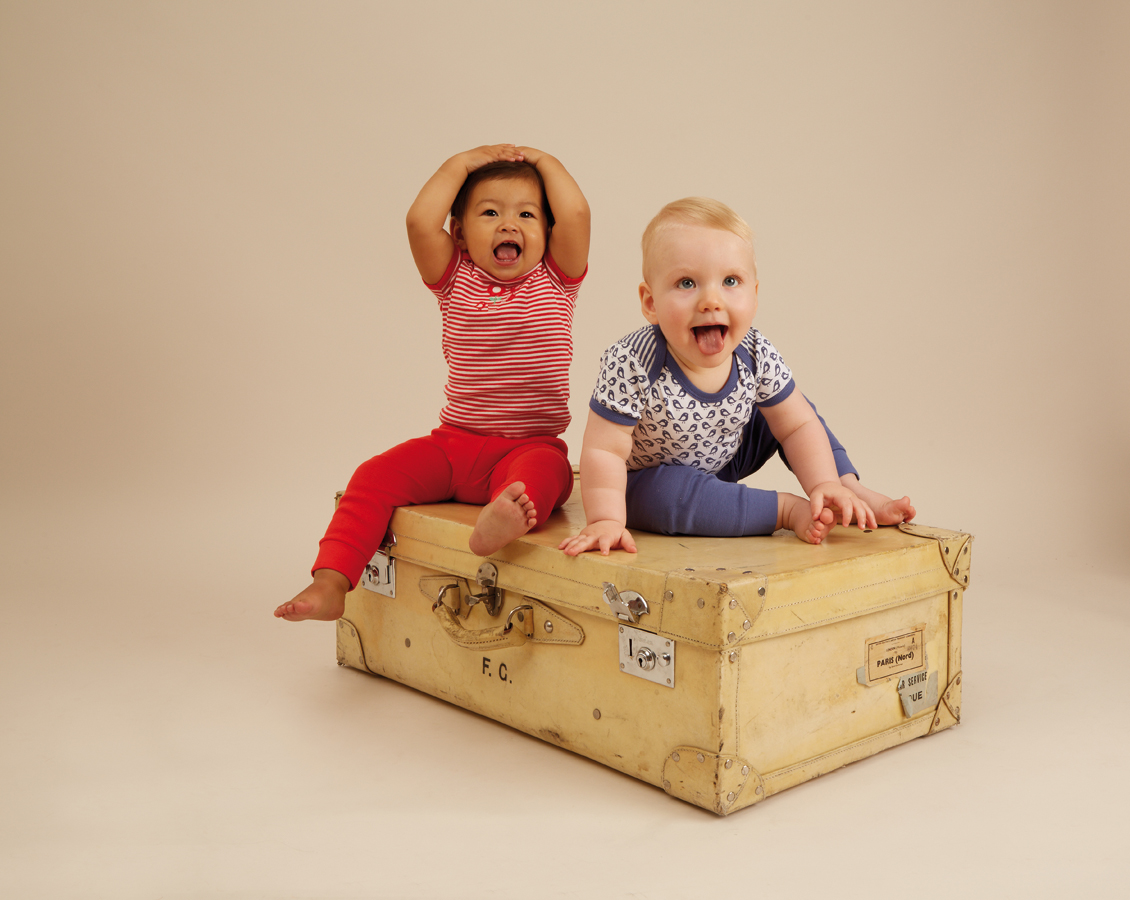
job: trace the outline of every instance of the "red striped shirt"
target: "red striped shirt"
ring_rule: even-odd
[[[456,250],[448,267],[437,283],[428,286],[439,300],[443,323],[442,349],[449,369],[445,391],[447,402],[440,414],[441,422],[481,433],[516,438],[561,434],[569,425],[569,368],[572,356],[572,323],[577,295],[584,276],[574,279],[566,276],[547,253],[541,262],[521,279],[500,282],[474,265],[469,256]]]

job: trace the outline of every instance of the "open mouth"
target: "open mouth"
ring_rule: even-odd
[[[711,324],[709,325],[697,326],[693,328],[697,344],[701,352],[707,355],[711,355],[721,352],[724,346],[724,341],[729,327],[722,324]]]
[[[520,248],[515,242],[503,242],[493,249],[494,256],[497,262],[504,264],[512,263],[516,261],[520,253]]]

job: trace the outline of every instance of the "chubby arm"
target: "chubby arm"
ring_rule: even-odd
[[[407,214],[406,223],[411,251],[419,272],[425,283],[434,284],[443,274],[453,254],[454,240],[444,228],[452,204],[469,173],[489,163],[502,160],[513,161],[523,159],[521,154],[512,143],[480,147],[457,154],[443,163],[422,188]]]
[[[842,512],[842,522],[846,527],[854,517],[860,528],[877,527],[874,514],[868,505],[840,481],[825,428],[799,390],[795,389],[786,399],[776,405],[759,407],[771,431],[783,448],[791,467],[801,486],[810,499],[814,519],[825,506]]]
[[[563,273],[570,278],[578,278],[583,275],[587,266],[590,236],[590,212],[588,204],[575,180],[555,157],[536,149],[522,146],[516,148],[520,158],[536,167],[544,182],[548,201],[553,213],[555,223],[550,234],[548,250]]]
[[[597,547],[603,555],[618,547],[629,552],[637,552],[634,540],[626,528],[626,503],[625,498],[627,477],[626,462],[632,447],[632,427],[611,422],[590,410],[584,435],[581,459],[581,480],[582,498],[588,524],[579,534],[562,542],[558,547],[572,557]]]

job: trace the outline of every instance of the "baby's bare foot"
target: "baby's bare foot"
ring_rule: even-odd
[[[827,507],[821,509],[817,517],[812,516],[810,503],[807,499],[781,492],[778,496],[780,504],[778,518],[778,527],[784,527],[793,531],[798,538],[812,544],[819,544],[827,537],[835,523],[835,512]]]
[[[917,513],[908,496],[898,499],[888,499],[883,503],[873,507],[878,525],[895,525],[913,520]]]
[[[537,522],[537,512],[532,501],[524,492],[523,482],[515,482],[507,487],[497,498],[483,508],[469,541],[469,549],[478,556],[488,556],[529,531]]]
[[[807,542],[818,545],[830,532],[835,522],[835,514],[831,509],[823,508],[817,518],[812,518],[810,510],[806,504],[797,504],[790,527],[798,537]]]
[[[330,621],[340,618],[344,613],[344,600],[350,586],[347,578],[340,573],[330,569],[320,569],[315,572],[312,584],[289,601],[276,608],[273,615],[291,621],[300,621],[308,619]]]
[[[872,508],[878,525],[895,525],[913,520],[916,514],[916,510],[911,503],[910,498],[906,496],[896,500],[862,485],[854,475],[845,475],[839,480]]]

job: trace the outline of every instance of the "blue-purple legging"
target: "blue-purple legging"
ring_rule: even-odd
[[[627,473],[627,527],[665,534],[712,536],[732,536],[770,534],[777,529],[778,492],[755,489],[736,482],[759,470],[775,453],[789,466],[782,447],[772,434],[761,412],[757,409],[745,429],[740,446],[734,458],[716,474],[709,474],[690,466],[662,465]],[[817,413],[828,435],[839,475],[858,474],[843,447]]]

